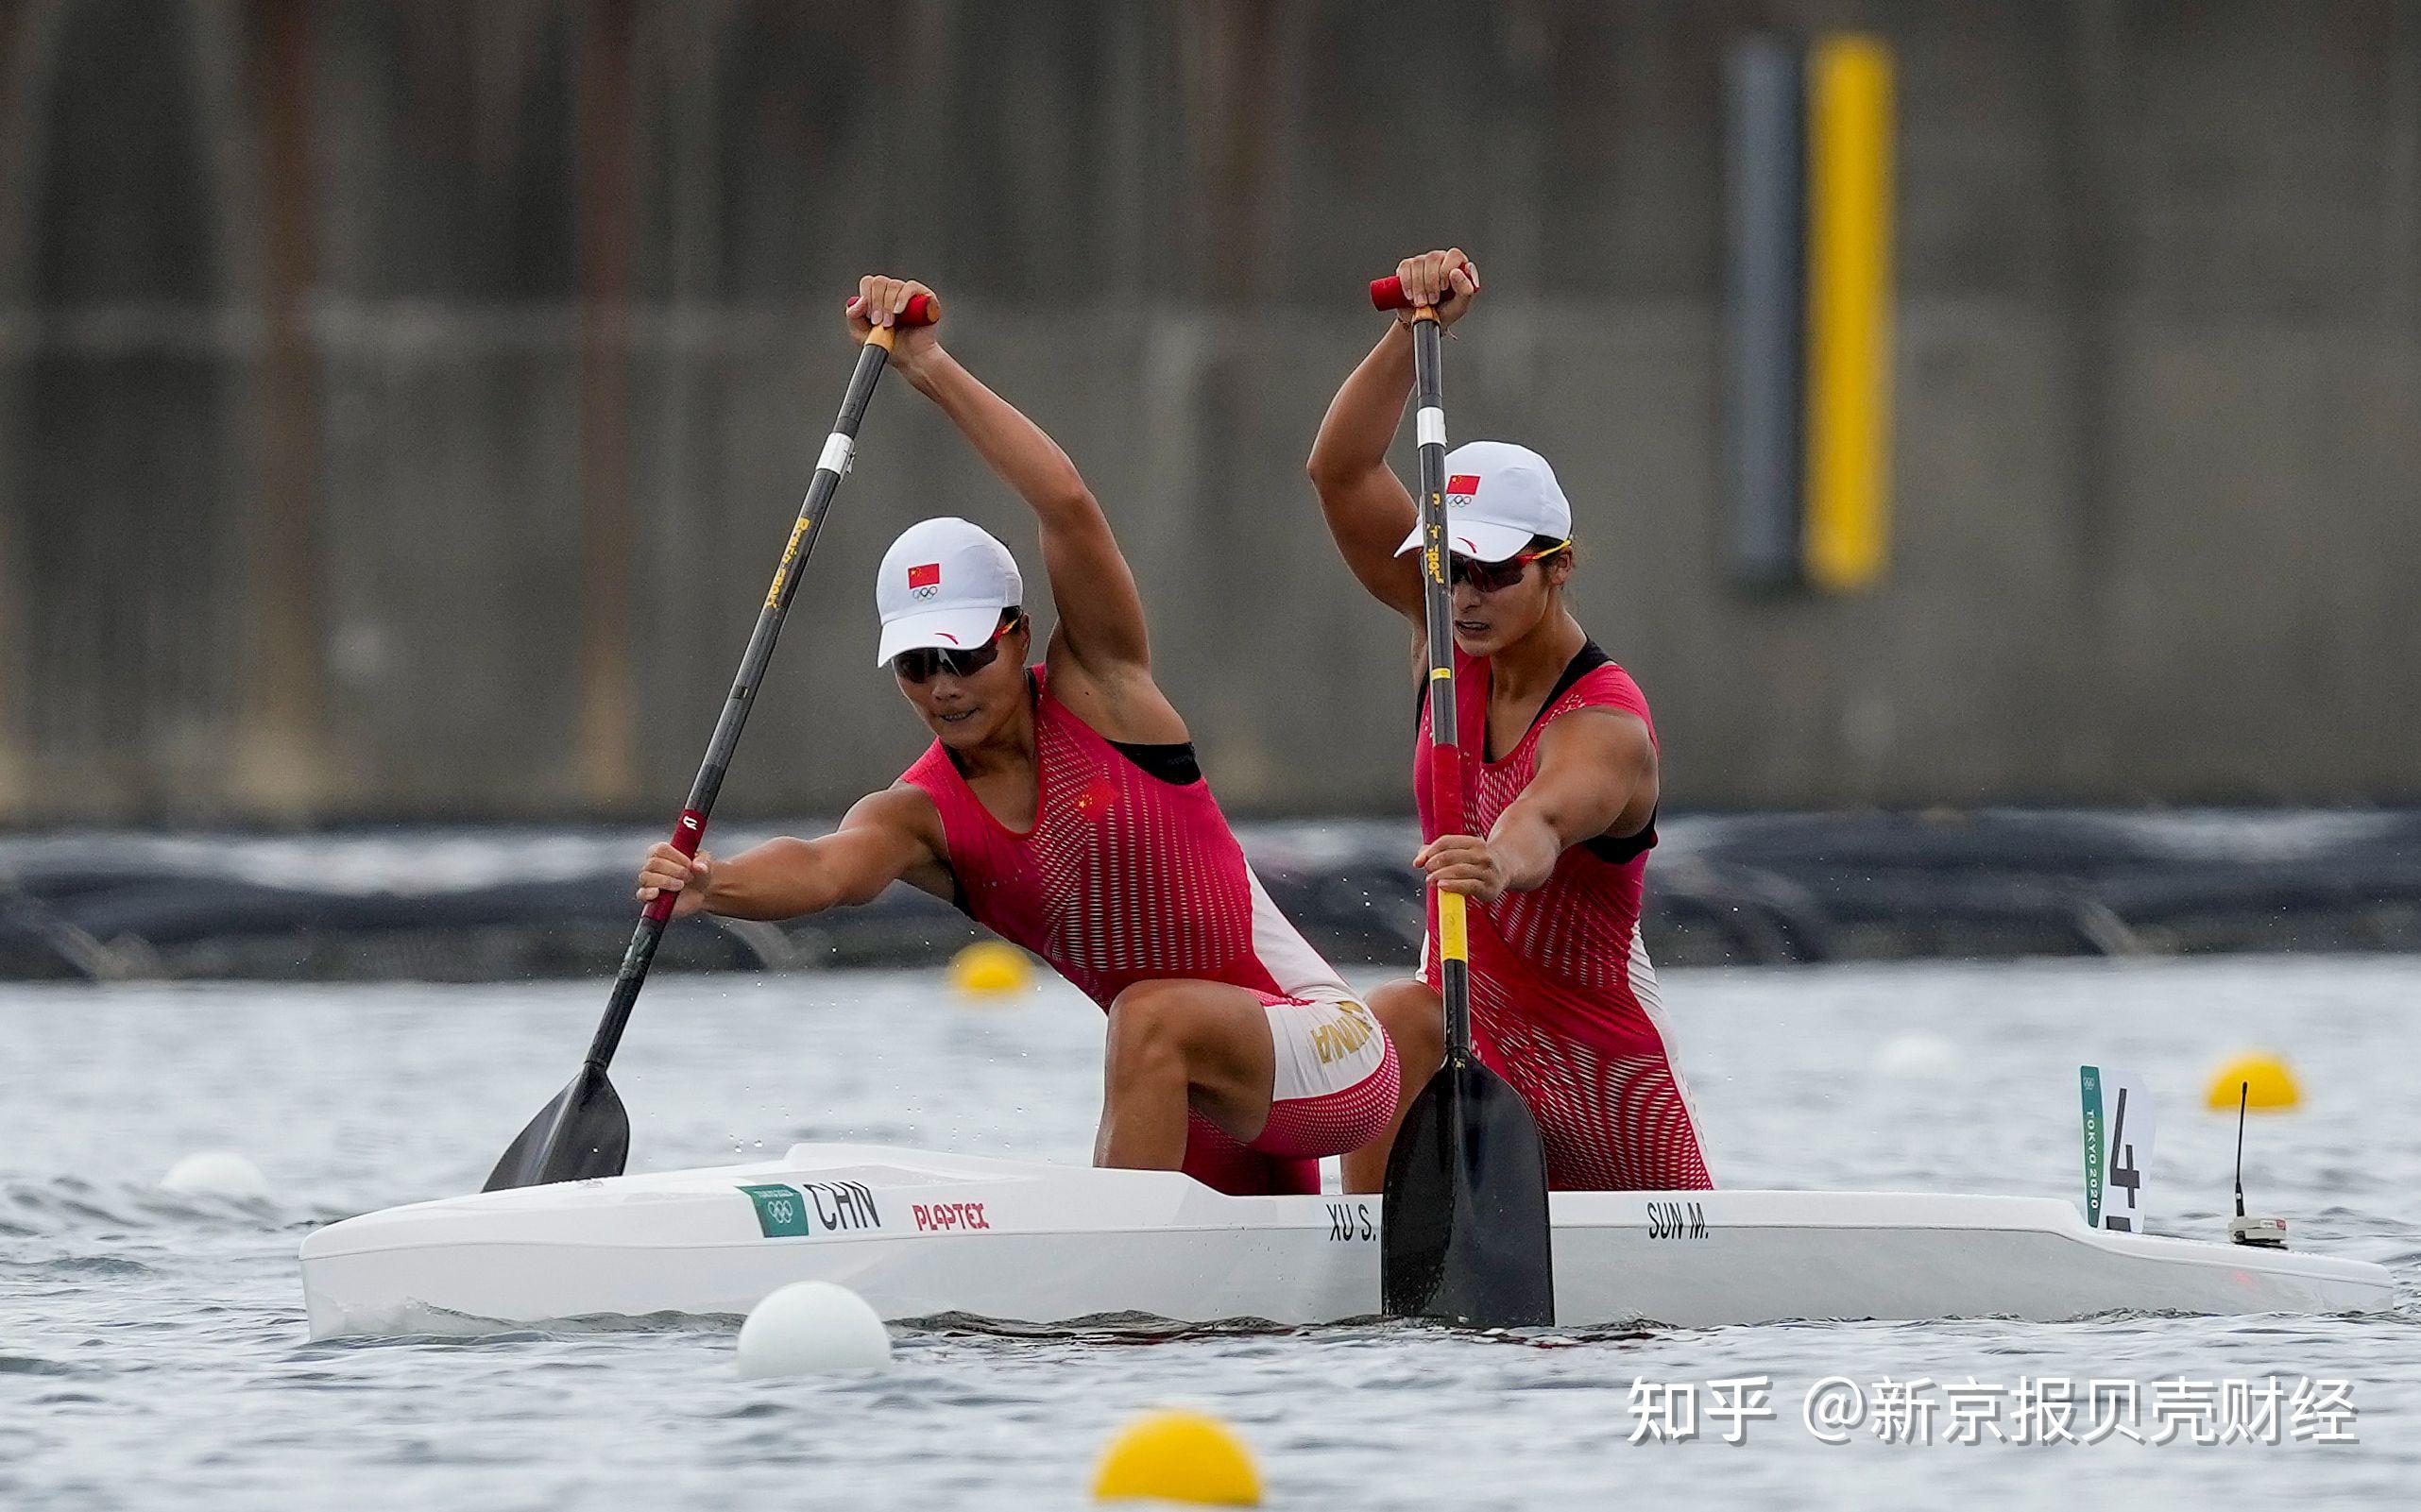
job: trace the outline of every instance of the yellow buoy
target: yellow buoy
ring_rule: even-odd
[[[2301,1093],[2293,1073],[2281,1057],[2268,1052],[2252,1052],[2232,1059],[2214,1073],[2207,1096],[2207,1106],[2213,1111],[2235,1111],[2242,1095],[2246,1106],[2256,1111],[2285,1111],[2299,1106]]]
[[[1123,1429],[1106,1449],[1096,1474],[1092,1494],[1097,1502],[1148,1499],[1203,1505],[1259,1506],[1261,1487],[1250,1452],[1227,1426],[1211,1418],[1185,1412],[1159,1412],[1143,1417]]]
[[[948,971],[952,986],[964,994],[985,996],[1024,991],[1031,984],[1032,971],[1028,956],[1015,947],[997,941],[980,941],[965,947],[954,957]]]

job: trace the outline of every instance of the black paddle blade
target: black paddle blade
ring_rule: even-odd
[[[1515,1089],[1475,1061],[1451,1056],[1409,1108],[1392,1148],[1386,1176],[1381,1249],[1382,1308],[1390,1315],[1436,1318],[1482,1328],[1550,1325],[1554,1320],[1550,1224],[1543,1149],[1534,1118]]]
[[[625,1167],[629,1142],[629,1120],[621,1099],[602,1069],[584,1065],[581,1073],[526,1126],[499,1161],[483,1190],[492,1191],[622,1174]]]

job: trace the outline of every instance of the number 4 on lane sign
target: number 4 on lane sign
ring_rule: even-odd
[[[2149,1098],[2135,1077],[2123,1071],[2080,1066],[2086,1187],[2086,1215],[2088,1226],[2117,1232],[2144,1232],[2148,1209],[2144,1174],[2152,1155],[2155,1122]]]

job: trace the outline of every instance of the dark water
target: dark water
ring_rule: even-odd
[[[474,1188],[509,1134],[570,1073],[604,994],[591,984],[521,988],[12,988],[0,993],[0,1505],[14,1507],[410,1507],[1080,1506],[1098,1449],[1119,1422],[1151,1403],[1191,1402],[1234,1421],[1259,1453],[1272,1506],[2033,1505],[2062,1496],[2157,1505],[2408,1505],[2421,1475],[2421,1100],[2413,1093],[2421,960],[2329,959],[1669,974],[1665,993],[1725,1184],[2072,1194],[2077,1062],[2133,1065],[2157,1098],[2155,1230],[2213,1236],[2225,1209],[2234,1120],[2202,1111],[2203,1080],[2228,1050],[2263,1044],[2289,1052],[2306,1082],[2305,1110],[2255,1122],[2246,1175],[2258,1204],[2287,1213],[2301,1245],[2388,1263],[2401,1281],[2399,1311],[2367,1319],[2105,1319],[2071,1324],[1819,1325],[1478,1339],[1407,1327],[1004,1332],[949,1319],[901,1332],[896,1368],[869,1378],[749,1383],[733,1373],[729,1322],[540,1330],[478,1340],[305,1341],[293,1249],[310,1227],[358,1211]],[[841,1136],[1082,1159],[1098,1100],[1100,1015],[1055,984],[996,1007],[965,1007],[929,975],[668,979],[649,991],[615,1073],[635,1118],[634,1169],[699,1164]],[[2018,1385],[2027,1378],[2207,1381],[2334,1378],[2349,1382],[2358,1444],[2083,1445],[1819,1443],[1800,1419],[1808,1388],[1828,1376]],[[1730,1447],[1703,1410],[1695,1442],[1632,1444],[1634,1382],[1677,1385],[1764,1376],[1776,1416]],[[267,1202],[168,1197],[155,1183],[179,1155],[213,1147],[248,1154],[274,1188]]]

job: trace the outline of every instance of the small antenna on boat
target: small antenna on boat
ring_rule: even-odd
[[[2249,1102],[2249,1079],[2240,1083],[2240,1116],[2234,1176],[2235,1197],[2235,1215],[2239,1220],[2246,1216],[2242,1174],[2246,1113]]]
[[[2235,1171],[2235,1215],[2230,1225],[2230,1237],[2234,1243],[2254,1247],[2282,1249],[2286,1248],[2287,1226],[2284,1219],[2276,1217],[2247,1217],[2242,1181],[2242,1162],[2246,1112],[2249,1102],[2249,1080],[2240,1083],[2240,1113]]]

